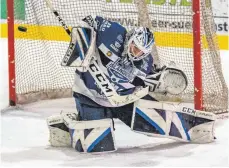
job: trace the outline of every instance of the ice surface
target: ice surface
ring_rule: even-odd
[[[64,99],[44,101],[25,106],[27,110],[12,110],[2,113],[1,120],[2,131],[1,134],[1,157],[3,166],[13,166],[17,165],[24,166],[31,166],[35,165],[44,166],[229,166],[228,151],[229,147],[228,142],[229,124],[228,119],[217,123],[216,128],[216,135],[217,139],[214,143],[206,144],[193,144],[177,142],[172,140],[159,138],[150,137],[133,132],[119,120],[115,120],[115,136],[118,149],[115,153],[97,154],[80,154],[76,152],[71,148],[57,148],[49,146],[48,138],[49,134],[45,119],[48,116],[54,113],[58,113],[65,108],[69,111],[74,110],[74,106],[65,106],[72,104],[73,100],[70,98]]]

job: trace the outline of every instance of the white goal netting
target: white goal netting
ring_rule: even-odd
[[[154,51],[161,65],[167,64],[171,61],[182,67],[188,78],[188,87],[185,92],[178,96],[174,97],[169,95],[160,98],[186,102],[192,102],[194,95],[194,84],[193,80],[195,71],[193,67],[193,47],[192,12],[191,2],[187,0],[148,0],[144,1],[138,0],[133,1],[131,0],[52,0],[53,6],[60,14],[69,26],[76,26],[82,18],[88,15],[97,15],[102,16],[110,20],[117,21],[128,29],[143,24],[149,25],[154,33],[157,47]],[[27,28],[25,32],[15,29],[16,73],[16,90],[18,97],[18,103],[22,103],[29,100],[70,96],[72,87],[75,68],[60,67],[60,63],[65,53],[69,43],[69,37],[60,25],[54,15],[46,5],[44,0],[22,0],[20,1],[15,1],[15,27],[21,26]],[[228,90],[222,74],[219,52],[212,13],[211,0],[200,0],[201,4],[202,64],[203,94],[204,109],[218,113],[228,110]]]

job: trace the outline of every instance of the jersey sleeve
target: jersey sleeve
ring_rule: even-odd
[[[153,58],[151,54],[150,54],[145,58],[144,58],[142,63],[141,70],[147,75],[151,74],[153,65]]]
[[[90,15],[83,19],[84,22],[91,27],[93,27],[97,34],[96,37],[96,47],[102,52],[104,56],[109,58],[112,61],[116,61],[118,57],[121,57],[121,55],[124,49],[124,43],[127,31],[126,30],[123,26],[116,22],[113,22],[106,19],[102,17],[98,16],[94,17]]]
[[[149,55],[143,59],[137,62],[135,62],[135,66],[142,72],[147,76],[148,75],[152,73],[153,65],[153,58],[151,54]],[[133,85],[136,86],[145,86],[145,83],[143,79],[142,79],[138,76],[136,76],[132,82]]]
[[[110,57],[110,60],[114,61],[115,59],[113,58],[117,57],[121,57],[121,55],[124,49],[124,42],[126,34],[126,29],[121,25],[119,23],[110,21],[103,18],[99,16],[97,16],[95,20],[96,20],[97,26],[97,38],[96,43],[97,47],[106,57]]]

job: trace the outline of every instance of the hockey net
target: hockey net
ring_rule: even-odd
[[[60,14],[68,26],[76,26],[82,18],[88,15],[99,15],[113,21],[117,21],[128,29],[141,25],[149,26],[155,35],[156,47],[153,52],[156,60],[157,58],[161,66],[167,64],[171,61],[182,67],[188,78],[188,86],[184,93],[177,96],[165,95],[167,96],[158,95],[158,99],[165,100],[187,102],[193,102],[195,86],[194,85],[194,73],[201,73],[194,70],[193,49],[193,31],[192,27],[193,19],[192,3],[187,0],[124,0],[52,0],[53,6]],[[15,61],[16,87],[17,103],[23,103],[40,99],[46,99],[71,96],[71,89],[74,77],[74,68],[61,67],[60,63],[68,47],[70,39],[46,4],[44,0],[22,0],[20,1],[14,1],[14,11]],[[228,107],[228,90],[222,74],[220,58],[211,5],[211,0],[200,0],[201,28],[201,38],[202,74],[202,84],[203,106],[204,110],[219,113],[227,111]]]

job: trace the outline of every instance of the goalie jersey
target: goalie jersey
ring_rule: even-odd
[[[99,65],[101,69],[115,88],[118,94],[123,95],[131,94],[134,90],[136,86],[146,86],[141,78],[144,77],[152,71],[153,59],[151,55],[148,56],[139,61],[131,61],[125,56],[125,52],[124,48],[127,31],[124,27],[119,24],[115,22],[109,21],[97,15],[94,19],[92,16],[88,16],[82,20],[87,23],[89,26],[93,27],[96,32],[96,47],[95,51],[98,65]],[[76,69],[75,76],[75,80],[73,88],[73,92],[85,95],[97,103],[103,106],[112,107],[112,106],[95,81],[89,72],[81,72]]]

